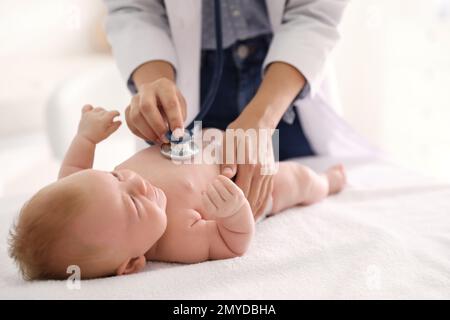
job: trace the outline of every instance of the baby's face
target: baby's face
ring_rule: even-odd
[[[87,189],[87,198],[84,203],[87,204],[87,209],[76,219],[71,228],[78,238],[106,249],[118,260],[110,263],[117,264],[128,258],[138,257],[144,255],[164,233],[167,223],[167,219],[165,211],[167,199],[164,192],[136,173],[129,170],[116,170],[112,172],[107,172],[92,170],[84,170],[67,178],[67,183],[81,184],[82,187]]]

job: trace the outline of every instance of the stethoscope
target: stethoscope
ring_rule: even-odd
[[[184,136],[177,138],[173,136],[172,132],[168,132],[166,136],[170,142],[161,145],[161,154],[170,159],[175,160],[186,160],[191,158],[197,154],[200,150],[192,138],[192,132],[195,122],[203,120],[210,109],[216,96],[223,70],[223,55],[221,11],[220,0],[214,0],[215,31],[216,45],[215,62],[211,84],[211,86],[203,103],[200,111],[194,119],[185,129]]]

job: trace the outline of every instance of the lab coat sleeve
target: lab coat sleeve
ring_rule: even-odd
[[[345,8],[349,0],[287,0],[282,20],[280,27],[274,31],[274,36],[263,66],[263,71],[270,63],[278,61],[287,63],[298,69],[305,77],[309,86],[309,94],[314,95],[317,91],[323,79],[325,66],[330,53],[335,46],[339,38],[338,26]]]
[[[176,71],[176,55],[170,33],[170,30],[165,8],[162,0],[104,0],[108,11],[108,15],[106,19],[106,29],[108,40],[112,48],[113,54],[118,65],[119,70],[127,82],[128,87],[131,92],[135,93],[136,89],[132,80],[132,74],[139,66],[149,61],[158,60],[168,61]]]

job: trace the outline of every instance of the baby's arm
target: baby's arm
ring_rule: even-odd
[[[188,232],[189,241],[192,246],[191,250],[195,250],[196,254],[194,260],[200,261],[211,259],[225,259],[243,255],[247,250],[254,233],[254,220],[250,206],[241,189],[229,179],[220,175],[209,185],[207,190],[203,194],[203,202],[204,208],[210,214],[216,218],[215,220],[206,220],[201,218],[200,214],[193,216],[194,220]]]
[[[105,139],[118,129],[121,123],[120,121],[114,121],[114,117],[119,116],[119,111],[107,111],[101,108],[94,108],[89,105],[85,105],[82,110],[82,114],[77,133],[72,142],[66,154],[59,172],[58,179],[61,179],[78,171],[92,168],[94,157],[96,144]]]

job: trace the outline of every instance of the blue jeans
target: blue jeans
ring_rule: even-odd
[[[230,123],[236,119],[255,94],[262,80],[261,70],[263,62],[268,50],[271,40],[271,36],[261,36],[256,38],[238,42],[224,50],[224,66],[223,73],[218,91],[212,106],[203,120],[202,128],[213,127],[225,130]],[[291,112],[292,116],[289,122],[281,120],[277,128],[279,131],[279,160],[282,161],[290,158],[315,155],[309,143],[304,134],[299,118],[298,114],[295,109]],[[208,92],[213,74],[215,55],[214,50],[205,50],[202,52],[201,69],[201,100],[202,104]]]

